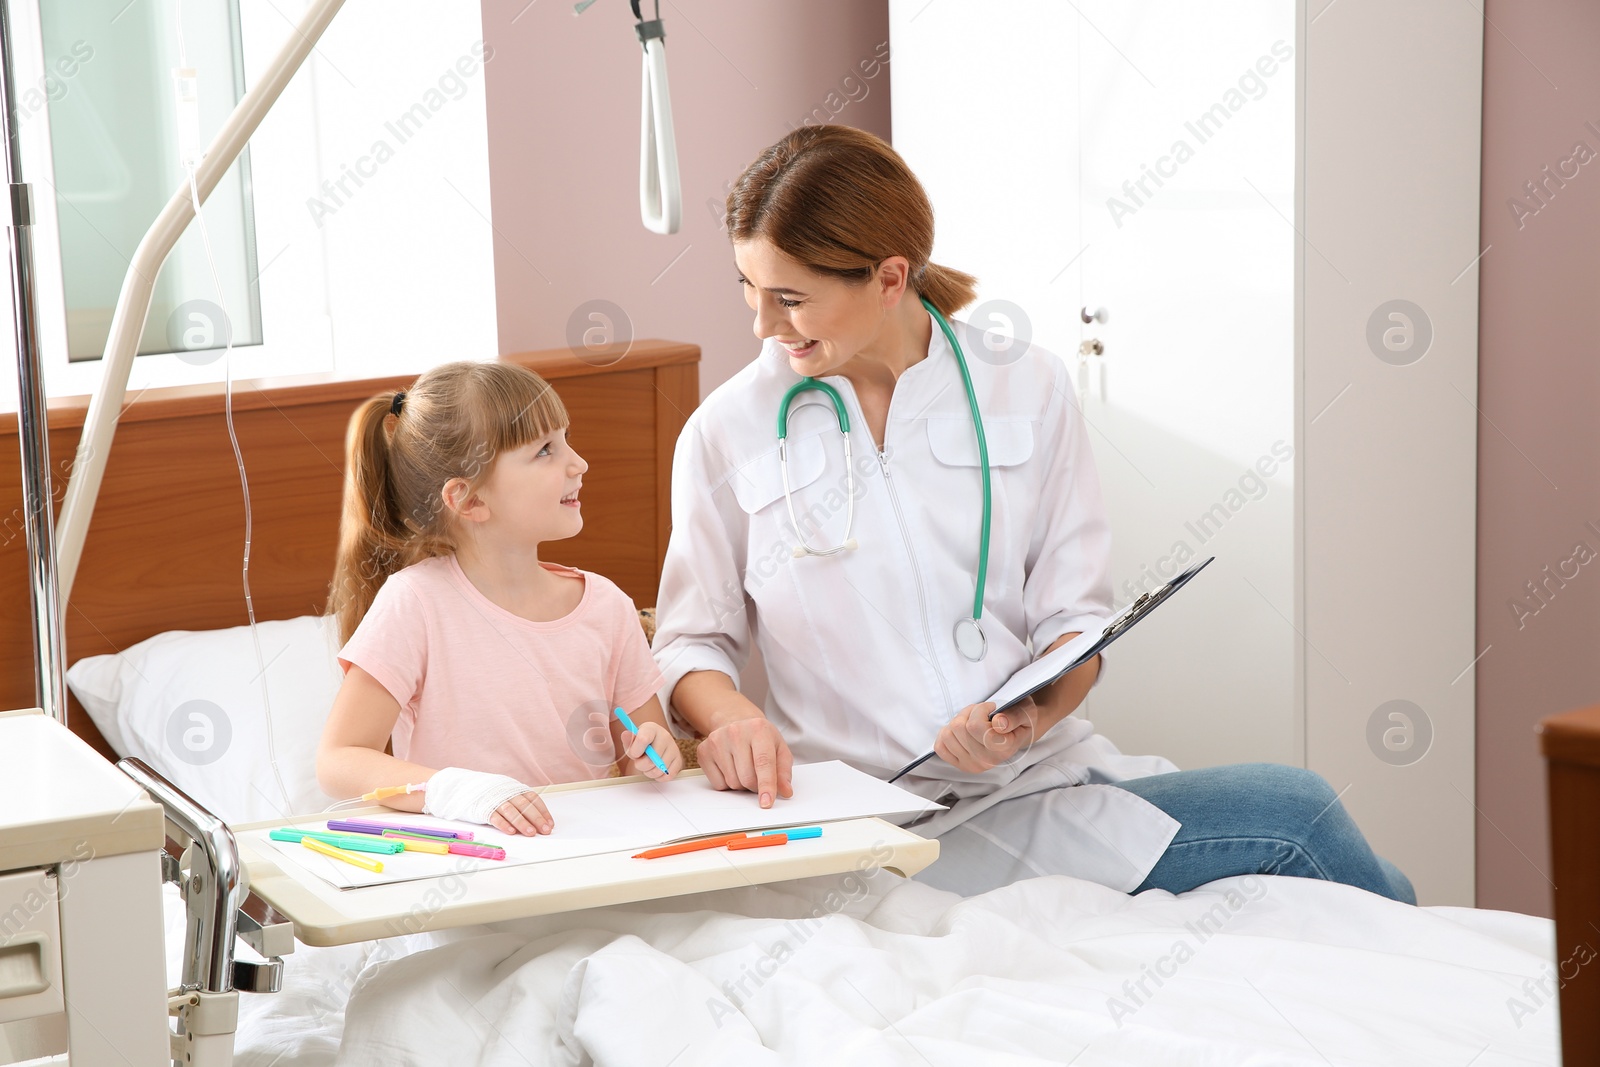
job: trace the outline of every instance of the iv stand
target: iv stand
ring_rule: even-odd
[[[35,659],[35,702],[48,715],[66,726],[64,631],[56,567],[53,481],[49,453],[48,424],[37,320],[32,240],[32,189],[21,181],[21,153],[13,77],[13,38],[9,6],[0,2],[0,141],[10,213],[7,230],[18,382],[18,434],[22,473],[23,516],[28,553],[32,630]]]

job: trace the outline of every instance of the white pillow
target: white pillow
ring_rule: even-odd
[[[118,654],[89,657],[75,662],[67,673],[68,685],[118,755],[138,757],[228,824],[259,821],[322,811],[334,801],[320,792],[315,779],[315,751],[343,674],[335,660],[338,649],[336,623],[325,615],[258,623],[280,785],[269,760],[267,719],[257,658],[249,626],[201,632],[173,631],[156,635]]]

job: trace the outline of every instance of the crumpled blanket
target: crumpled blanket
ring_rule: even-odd
[[[1407,907],[1349,887],[1304,879],[1258,876],[1225,879],[1177,897],[1156,889],[1135,897],[1066,877],[1038,878],[965,899],[880,871],[867,871],[295,953],[284,994],[259,998],[242,1013],[238,1062],[367,1065],[678,1067],[691,1064],[973,1064],[1178,1065],[1555,1064],[1559,1060],[1553,927],[1547,920],[1490,910]]]

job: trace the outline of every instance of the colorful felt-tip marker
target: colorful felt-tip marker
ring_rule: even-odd
[[[442,855],[450,854],[450,843],[442,840],[431,840],[420,837],[394,838],[393,843],[400,845],[403,850],[408,853],[412,852]]]
[[[727,847],[730,851],[779,846],[787,844],[790,838],[782,831],[773,833],[766,833],[748,838],[741,841],[728,842]]]
[[[449,843],[455,839],[439,837],[435,835],[388,829],[381,832],[383,838],[399,840],[422,840],[445,844]]]
[[[404,850],[399,842],[378,839],[356,835],[346,835],[285,828],[271,831],[269,836],[272,840],[289,843],[296,843],[304,838],[309,837],[343,849],[371,853],[394,854]]]
[[[794,840],[816,838],[822,836],[822,828],[818,825],[808,827],[799,827],[780,830],[765,831],[763,836],[781,834],[789,840]]]
[[[638,729],[630,717],[622,707],[614,707],[614,713],[625,729],[634,734],[638,735]],[[664,774],[670,773],[665,763],[653,745],[647,744],[646,753],[657,768]]]
[[[738,833],[707,838],[656,847],[634,855],[632,858],[652,859],[698,851],[719,848],[737,841],[746,839],[748,834]]]
[[[505,859],[505,850],[499,846],[443,839],[393,830],[386,830],[382,832],[385,839],[405,843],[408,850],[442,854],[448,853],[500,860]],[[418,846],[441,846],[436,848]]]
[[[505,860],[507,851],[497,846],[460,842],[450,842],[447,846],[450,854],[460,855],[493,860]]]
[[[383,873],[383,862],[371,859],[355,852],[347,851],[325,843],[312,837],[305,836],[299,841],[302,846],[329,857],[375,873]]]
[[[329,831],[382,835],[385,830],[392,830],[426,837],[462,840],[473,840],[474,834],[469,831],[459,831],[430,827],[356,819],[350,820],[329,820],[328,826]]]

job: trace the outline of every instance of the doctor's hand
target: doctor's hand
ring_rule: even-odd
[[[765,717],[754,716],[735,720],[714,729],[698,747],[698,761],[714,789],[742,789],[757,793],[761,808],[771,808],[775,798],[792,796],[792,755],[777,728]]]
[[[941,729],[934,747],[935,753],[954,768],[969,773],[981,773],[1009,760],[1029,747],[1035,739],[1040,711],[1030,696],[989,721],[988,717],[997,707],[992,701],[968,706]]]

